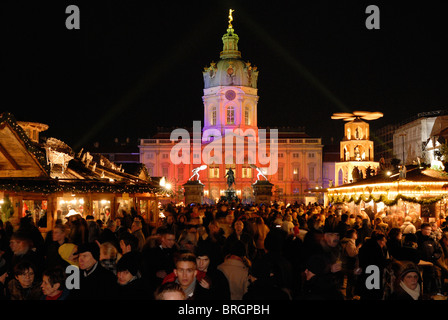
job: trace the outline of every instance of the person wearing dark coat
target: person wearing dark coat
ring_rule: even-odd
[[[160,239],[159,244],[154,247],[145,246],[141,252],[142,260],[142,276],[145,280],[145,285],[151,287],[151,291],[153,291],[162,284],[164,278],[169,274],[173,272],[175,265],[174,257],[178,250],[176,244],[175,235],[170,231],[166,229],[162,229],[159,231]]]
[[[349,223],[348,225],[348,221],[349,217],[348,214],[344,213],[343,215],[342,213],[340,220],[337,225],[336,228],[336,232],[339,233],[340,239],[343,239],[345,236],[347,231],[350,227]]]
[[[14,267],[18,264],[23,261],[27,261],[32,263],[35,268],[36,278],[38,280],[40,280],[44,267],[45,260],[43,255],[32,249],[32,241],[29,235],[25,232],[18,230],[12,234],[10,242],[11,252],[12,255],[5,257],[9,266],[9,271],[12,275]]]
[[[356,229],[358,234],[358,238],[356,242],[356,246],[360,243],[364,243],[365,239],[371,236],[372,230],[372,229],[369,224],[369,220],[368,219],[364,219],[362,215],[357,215],[355,219],[356,223],[355,221],[354,229]]]
[[[269,264],[273,266],[276,271],[273,276],[278,286],[289,293],[291,293],[293,288],[293,282],[294,276],[291,262],[284,256],[283,250],[287,235],[285,231],[284,231],[279,228],[276,228],[268,232],[264,244],[266,250],[265,254],[256,258],[258,260],[262,263]]]
[[[440,264],[438,260],[442,257],[443,251],[439,243],[431,233],[432,229],[430,223],[422,223],[420,230],[416,232],[419,256],[421,260],[432,263],[432,265],[424,266],[423,271],[424,292],[432,294],[441,293],[442,287],[441,281],[442,275],[442,269],[445,269],[445,266]]]
[[[234,222],[233,231],[225,240],[223,248],[223,255],[225,256],[229,253],[230,249],[234,243],[238,241],[242,241],[245,245],[246,249],[246,255],[251,261],[256,255],[256,246],[253,237],[249,233],[244,230],[244,223],[241,219]]]
[[[213,256],[211,253],[211,249],[207,245],[203,244],[196,248],[195,253],[196,257],[197,267],[199,271],[205,272],[205,276],[202,281],[199,282],[199,285],[203,286],[204,288],[208,288],[210,295],[213,299],[220,300],[230,300],[230,296],[231,298],[229,283],[226,277],[222,271],[218,269],[216,265],[211,260]]]
[[[259,260],[255,260],[251,267],[249,272],[249,276],[250,284],[247,291],[243,296],[243,300],[291,300],[291,296],[287,291],[282,289],[277,283],[275,275],[276,270],[274,265],[270,263],[267,263],[261,259],[257,259]]]
[[[0,301],[5,300],[7,300],[6,287],[6,279],[8,275],[8,267],[6,261],[6,260],[1,257],[0,258]]]
[[[322,255],[317,254],[312,256],[306,261],[304,274],[305,278],[302,291],[301,300],[307,300],[311,301],[318,300],[344,300],[343,295],[332,279],[329,279],[330,273],[327,271],[329,267],[328,262]]]
[[[390,255],[395,258],[399,253],[401,249],[403,244],[402,237],[403,236],[400,228],[391,228],[387,234],[387,248]]]
[[[49,235],[48,234],[46,239],[47,243],[45,253],[45,269],[48,269],[60,266],[64,268],[69,264],[62,258],[58,252],[61,245],[68,243],[68,239],[65,235],[66,229],[64,225],[57,225],[52,229],[51,239],[48,239]]]
[[[116,295],[116,299],[125,300],[135,300],[152,298],[152,294],[146,291],[144,285],[142,278],[138,278],[139,272],[138,268],[139,264],[135,255],[125,254],[118,260],[117,265],[117,285],[115,293]]]
[[[417,241],[417,237],[416,235],[412,233],[407,233],[409,234],[404,235],[403,244],[398,250],[394,250],[393,253],[392,257],[400,261],[410,261],[415,263],[418,264],[420,260],[420,256],[418,251],[417,248],[418,246]],[[389,243],[388,246],[389,248]]]
[[[19,231],[28,235],[28,236],[31,241],[31,247],[38,253],[42,255],[44,251],[45,240],[44,239],[41,233],[34,223],[31,217],[32,216],[27,215],[27,216],[20,219],[18,231]]]
[[[97,243],[87,243],[78,246],[78,252],[77,250],[80,273],[80,280],[79,289],[72,289],[69,298],[76,300],[92,300],[111,299],[114,297],[116,285],[116,278],[114,274],[100,265],[99,261],[100,253],[100,249]]]
[[[362,270],[360,277],[359,285],[357,289],[362,300],[382,300],[384,290],[383,279],[384,270],[389,262],[386,249],[387,237],[382,233],[373,232],[372,237],[366,240],[359,250],[359,265]],[[366,279],[371,275],[366,272],[367,267],[372,265],[377,266],[379,270],[379,278],[380,288],[378,289],[374,288],[370,289],[366,287]]]
[[[226,239],[224,235],[224,230],[221,228],[216,220],[209,222],[208,229],[208,237],[205,239],[199,237],[198,246],[203,244],[209,247],[211,251],[210,250],[212,256],[210,256],[213,267],[216,267],[224,261],[225,256],[223,251]]]
[[[99,237],[98,241],[102,244],[108,242],[112,243],[117,249],[117,250],[120,249],[119,242],[119,240],[116,233],[117,227],[116,223],[115,221],[110,219],[106,224],[106,228],[103,229],[100,234]]]

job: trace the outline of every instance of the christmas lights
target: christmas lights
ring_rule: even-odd
[[[388,206],[393,206],[397,204],[400,199],[407,202],[417,203],[421,205],[432,204],[444,199],[443,195],[432,198],[426,199],[417,199],[416,197],[412,197],[406,196],[402,194],[398,194],[394,199],[388,199],[387,195],[382,194],[380,196],[375,198],[374,196],[370,195],[366,198],[363,194],[357,198],[353,195],[350,196],[346,195],[342,196],[336,195],[332,195],[328,196],[329,202],[332,203],[341,203],[345,202],[348,203],[353,202],[357,205],[361,203],[361,201],[365,202],[369,202],[373,200],[376,203],[382,202]]]

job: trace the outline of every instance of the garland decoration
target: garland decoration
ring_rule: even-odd
[[[367,202],[374,201],[375,203],[382,202],[387,206],[393,206],[397,204],[400,199],[407,202],[417,203],[421,205],[426,205],[435,203],[443,199],[444,196],[439,196],[434,198],[428,199],[418,199],[415,197],[411,197],[399,194],[393,199],[388,199],[386,195],[383,194],[376,198],[370,194],[369,196],[362,195],[357,198],[354,196],[347,196],[333,195],[328,197],[330,203],[341,203],[346,202],[348,203],[353,202],[357,205],[359,205],[361,201]]]

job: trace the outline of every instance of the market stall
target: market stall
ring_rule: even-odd
[[[333,204],[351,213],[358,214],[363,210],[373,216],[378,215],[390,218],[398,223],[408,216],[419,218],[423,221],[429,222],[434,221],[439,222],[445,219],[448,213],[448,174],[441,170],[425,168],[415,165],[396,173],[386,172],[357,182],[329,188],[327,189],[326,198],[326,204]]]
[[[52,228],[58,219],[64,222],[65,217],[70,210],[74,210],[83,216],[93,215],[95,219],[114,218],[124,211],[129,213],[133,210],[144,217],[147,222],[154,224],[158,222],[158,216],[157,203],[159,198],[168,196],[161,187],[148,176],[142,175],[133,175],[125,172],[123,168],[103,159],[95,161],[89,153],[82,150],[75,154],[70,147],[58,139],[50,138],[41,143],[31,139],[10,113],[2,113],[0,117],[0,218],[4,221],[10,220],[13,225],[17,224],[20,218],[27,216],[44,232]]]

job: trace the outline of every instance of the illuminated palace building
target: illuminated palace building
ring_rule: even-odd
[[[257,179],[264,180],[258,173],[257,166],[274,186],[272,199],[287,202],[301,201],[305,202],[318,200],[308,191],[321,188],[324,183],[322,176],[322,152],[323,146],[320,138],[309,137],[302,129],[284,130],[278,127],[275,138],[272,130],[263,130],[257,126],[258,91],[257,87],[258,69],[242,59],[238,46],[239,39],[230,22],[227,31],[222,38],[223,50],[217,63],[213,62],[203,70],[204,85],[203,98],[204,114],[203,127],[199,126],[199,135],[202,140],[196,139],[194,124],[193,131],[187,132],[192,139],[189,143],[191,151],[186,156],[188,161],[176,164],[171,160],[171,153],[181,139],[169,132],[159,132],[149,139],[140,139],[140,162],[145,164],[151,176],[164,177],[171,186],[176,195],[176,200],[183,200],[182,187],[192,176],[192,170],[206,164],[206,168],[199,172],[200,180],[204,185],[204,198],[211,202],[218,201],[228,187],[226,183],[226,174],[231,167],[235,174],[235,183],[234,188],[238,197],[244,202],[251,202],[253,198],[253,185]],[[224,151],[230,147],[226,142],[230,129],[233,135],[231,149],[242,150],[231,154]],[[270,162],[260,161],[260,154],[269,158]],[[211,142],[216,146],[222,143],[221,147],[210,150]],[[266,145],[266,151],[260,152],[260,145]],[[240,129],[243,135],[234,133]],[[272,164],[278,159],[278,167]],[[210,157],[214,157],[216,161],[209,161]],[[266,132],[266,140],[262,135]],[[239,149],[238,144],[245,147]],[[255,145],[255,149],[248,147]],[[269,166],[271,171],[265,169]]]

